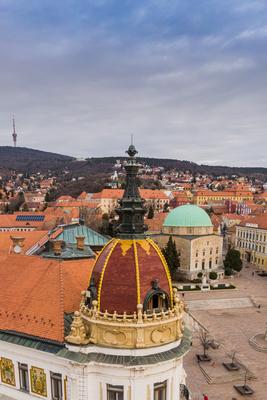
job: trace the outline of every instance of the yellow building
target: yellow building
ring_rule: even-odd
[[[166,218],[163,225],[162,232],[158,235],[153,236],[153,239],[158,242],[161,247],[165,247],[170,235],[175,242],[177,250],[180,255],[180,271],[187,279],[195,279],[199,273],[204,271],[208,272],[215,271],[222,276],[223,272],[222,252],[223,240],[222,236],[214,233],[212,222],[208,214],[198,206],[187,204],[176,208],[169,213]]]
[[[250,191],[238,190],[240,191],[235,190],[225,191],[200,190],[195,192],[193,198],[193,203],[197,205],[209,204],[210,202],[217,201],[230,200],[240,202],[249,200],[252,201],[253,199],[253,195]]]
[[[240,251],[242,260],[249,262],[261,269],[267,269],[267,214],[263,214],[263,215],[255,217],[251,217],[251,219],[247,220],[236,227],[236,249]]]

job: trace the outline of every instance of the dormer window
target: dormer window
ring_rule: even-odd
[[[92,275],[89,286],[87,289],[86,294],[86,304],[90,309],[92,306],[92,302],[97,299],[97,290],[95,284],[95,280],[93,276]]]
[[[147,294],[145,298],[143,308],[144,306],[144,311],[149,312],[154,312],[152,311],[158,312],[162,310],[167,310],[170,306],[170,302],[168,294],[163,290],[159,287],[159,283],[158,280],[154,280],[153,282],[152,280],[152,287],[150,291]]]

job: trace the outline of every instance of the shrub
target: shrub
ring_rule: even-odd
[[[218,272],[212,271],[209,273],[209,278],[212,280],[216,280],[218,276],[217,273]]]
[[[199,279],[194,279],[193,278],[192,283],[202,283],[202,280],[198,278]]]
[[[229,276],[232,275],[232,270],[229,268],[225,268],[225,276]]]
[[[199,272],[197,275],[198,278],[202,278],[203,274],[202,272]]]
[[[231,285],[226,287],[225,284],[221,284],[221,286],[219,283],[218,287],[215,287],[211,286],[211,290],[215,290],[226,289],[235,289],[235,286],[231,284],[229,284]]]

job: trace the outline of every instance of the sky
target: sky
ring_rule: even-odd
[[[18,145],[80,157],[123,155],[132,134],[140,156],[172,158],[213,165],[254,166],[267,166],[267,0],[60,0],[0,0],[0,145],[12,145],[12,115],[16,118]]]

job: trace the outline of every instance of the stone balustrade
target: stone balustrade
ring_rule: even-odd
[[[85,345],[89,343],[107,347],[130,348],[147,348],[169,343],[179,340],[183,336],[184,326],[182,318],[184,311],[184,304],[175,293],[174,300],[174,307],[167,310],[163,310],[148,312],[143,312],[143,304],[137,304],[137,312],[130,314],[117,314],[117,312],[111,313],[98,311],[97,300],[93,300],[92,308],[88,308],[85,304],[85,299],[84,294],[80,308],[80,312],[75,313],[70,335],[66,337],[67,342],[74,344]]]

